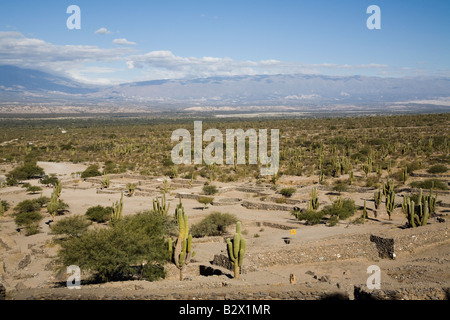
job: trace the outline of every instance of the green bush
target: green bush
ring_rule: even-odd
[[[42,191],[42,188],[38,186],[30,186],[28,187],[27,187],[26,191],[33,194],[38,193],[40,191]]]
[[[307,225],[315,225],[319,223],[320,223],[324,216],[323,212],[321,211],[306,210],[302,209],[303,210],[295,210],[291,212],[299,221],[305,221],[306,226]]]
[[[19,214],[27,212],[32,212],[39,211],[41,207],[41,206],[37,201],[33,200],[23,200],[14,207],[14,210],[15,214]]]
[[[212,197],[198,197],[197,200],[199,203],[203,204],[203,209],[205,209],[207,205],[213,202],[214,198]]]
[[[291,187],[289,188],[283,188],[280,190],[280,194],[284,196],[289,198],[290,197],[291,197],[294,192],[295,194],[296,188]]]
[[[28,162],[21,166],[14,169],[7,174],[7,177],[13,180],[17,180],[19,181],[23,180],[30,179],[36,176],[41,176],[45,174],[44,169],[38,166],[37,166],[35,162]]]
[[[94,222],[101,223],[103,223],[110,220],[111,215],[113,211],[113,207],[104,207],[99,205],[97,206],[88,208],[85,214],[88,219]]]
[[[54,186],[58,184],[59,181],[56,175],[54,174],[49,175],[51,176],[47,176],[41,179],[40,182],[42,184],[48,185],[46,184],[54,185]]]
[[[87,220],[84,216],[77,215],[72,217],[67,217],[57,221],[51,225],[51,231],[56,235],[77,236],[85,233],[91,223],[91,222]]]
[[[61,243],[61,248],[58,252],[57,261],[64,268],[70,265],[77,265],[83,270],[91,272],[95,280],[100,281],[139,279],[144,279],[152,281],[165,277],[164,265],[168,260],[168,245],[165,240],[168,236],[168,223],[167,218],[145,211],[132,216],[127,216],[110,227],[88,231],[79,237],[72,237]],[[145,264],[145,268],[140,267]]]
[[[191,233],[193,237],[216,236],[222,235],[226,232],[226,228],[231,225],[237,222],[236,216],[228,213],[214,212],[205,217],[203,220],[196,224],[191,227]]]
[[[90,177],[101,176],[102,175],[100,171],[99,170],[99,166],[96,164],[92,164],[94,165],[90,165],[86,170],[82,172],[81,177],[82,178],[86,178]]]
[[[435,164],[437,165],[434,165],[427,170],[428,173],[435,174],[440,173],[444,173],[448,171],[448,169],[445,165],[439,164]]]
[[[334,201],[332,205],[325,206],[322,210],[322,215],[336,216],[340,219],[343,220],[347,219],[355,213],[357,209],[357,207],[354,203],[354,201],[350,199],[346,199],[342,200],[339,199]]]
[[[415,188],[430,189],[430,188],[443,190],[447,190],[449,188],[448,187],[445,182],[442,181],[437,179],[427,179],[423,181],[415,181],[410,183],[410,186]]]
[[[15,222],[17,226],[27,226],[38,222],[42,220],[43,218],[42,214],[38,212],[33,211],[31,212],[24,212],[20,213],[15,216]]]
[[[216,186],[212,185],[205,185],[203,188],[203,193],[207,195],[212,195],[217,193],[218,191]]]

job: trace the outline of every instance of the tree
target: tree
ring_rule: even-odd
[[[202,210],[204,210],[205,209],[207,205],[212,203],[214,199],[213,197],[198,197],[197,200],[199,203],[203,204],[203,206]]]
[[[102,175],[100,171],[99,170],[99,166],[96,164],[92,164],[94,165],[90,165],[86,170],[82,172],[81,177],[82,178],[86,178],[90,177],[101,176]]]
[[[164,264],[167,260],[167,244],[165,240],[168,235],[166,225],[168,221],[165,217],[152,214],[148,211],[144,211],[132,216],[128,216],[118,221],[108,228],[89,230],[78,237],[72,237],[61,243],[61,248],[58,252],[56,262],[60,264],[62,269],[70,265],[77,265],[83,270],[91,272],[95,280],[99,281],[122,280],[137,278],[152,281],[165,277]]]
[[[30,194],[35,194],[39,192],[40,191],[42,191],[42,188],[38,186],[30,186],[28,187],[27,188],[27,192],[32,193]]]

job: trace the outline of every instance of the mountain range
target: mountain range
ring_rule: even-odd
[[[183,109],[197,107],[229,107],[236,108],[254,106],[288,107],[292,108],[321,105],[370,105],[392,103],[397,103],[402,101],[437,100],[450,97],[450,78],[438,77],[391,78],[385,77],[308,75],[304,74],[274,75],[252,75],[202,78],[198,79],[173,79],[136,82],[110,86],[99,86],[83,84],[64,77],[32,69],[24,69],[13,66],[0,66],[0,106],[40,103],[69,104],[112,104],[121,105],[132,104],[158,108]]]

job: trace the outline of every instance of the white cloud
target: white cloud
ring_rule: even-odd
[[[96,46],[78,45],[57,45],[38,39],[25,37],[21,32],[0,32],[0,64],[13,65],[20,67],[38,69],[48,72],[54,72],[65,75],[71,75],[76,74],[76,70],[83,68],[87,64],[111,63],[124,60],[124,56],[133,52],[131,48],[122,48],[104,49]]]
[[[136,45],[136,43],[134,42],[128,41],[128,40],[124,38],[119,38],[121,39],[114,39],[113,42],[114,44],[125,45]]]
[[[101,28],[96,31],[95,30],[95,34],[105,35],[107,34],[111,34],[112,32],[107,29],[108,28],[103,27]]]

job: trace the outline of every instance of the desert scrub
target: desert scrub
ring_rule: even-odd
[[[207,205],[212,203],[214,199],[213,197],[208,197],[200,196],[202,197],[198,197],[197,200],[200,204],[203,204],[202,210],[204,210],[205,209]]]
[[[110,220],[113,209],[112,207],[104,207],[100,205],[88,208],[85,214],[86,218],[92,221],[93,222],[102,223],[106,222]]]
[[[144,211],[132,216],[128,216],[116,222],[112,227],[90,230],[78,237],[72,237],[60,243],[61,248],[57,253],[56,263],[60,264],[63,271],[68,265],[76,265],[92,274],[95,281],[126,280],[138,278],[153,281],[165,277],[164,264],[168,261],[167,252],[167,243],[168,231],[166,226],[168,222],[166,217],[155,215],[148,211]]]
[[[325,206],[322,210],[322,215],[336,216],[341,220],[345,220],[351,216],[356,212],[357,208],[353,200],[349,199],[344,199],[338,198],[338,199],[334,201],[332,205]]]
[[[423,181],[415,181],[410,183],[410,186],[415,188],[430,189],[434,189],[447,190],[448,188],[446,184],[442,181],[437,179],[427,179]]]
[[[301,221],[305,221],[305,225],[315,225],[320,223],[324,216],[323,211],[319,211],[300,209],[302,210],[294,210],[290,213],[295,216],[297,220]]]
[[[214,212],[205,217],[205,218],[198,223],[193,225],[191,228],[191,233],[193,237],[215,236],[219,236],[225,234],[227,227],[237,222],[236,216],[228,213]]]
[[[442,164],[437,164],[435,165],[434,165],[427,170],[427,172],[433,174],[444,173],[448,171],[448,167]]]
[[[218,191],[216,186],[212,185],[205,185],[202,190],[203,190],[203,193],[207,195],[213,195],[217,193]]]
[[[91,224],[91,222],[81,215],[76,215],[78,216],[66,217],[52,224],[50,228],[53,234],[58,235],[64,235],[69,237],[73,237],[78,236],[85,233]]]
[[[284,196],[285,197],[289,198],[290,197],[296,192],[296,188],[290,187],[288,188],[283,188],[280,190],[280,194]]]
[[[92,164],[94,165],[90,165],[86,170],[82,172],[81,177],[82,178],[86,178],[90,177],[101,176],[102,175],[100,171],[99,170],[99,166],[96,164]]]

